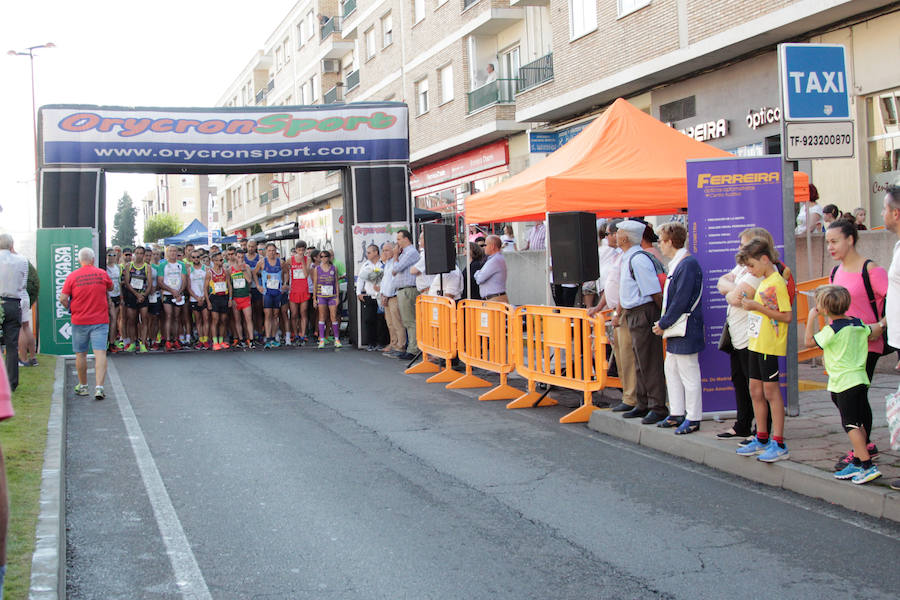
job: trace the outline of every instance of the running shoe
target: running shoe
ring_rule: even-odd
[[[75,395],[80,396],[88,396],[88,386],[85,384],[76,384],[74,389]]]
[[[180,350],[182,349],[182,345],[180,341],[176,339],[172,343],[175,350]]]
[[[194,349],[199,350],[204,350],[206,345],[198,340],[194,345]]]
[[[851,462],[848,466],[847,464],[843,469],[834,473],[834,478],[841,480],[851,479],[859,473],[860,473],[864,470],[861,465],[856,464]]]
[[[96,386],[95,388],[95,392],[94,394],[95,400],[102,400],[105,398],[105,394],[103,386]]]
[[[212,350],[214,351],[218,351],[222,350],[222,348],[221,344],[217,343],[214,343],[212,346]]]
[[[333,342],[334,341],[334,337],[329,335],[329,336],[326,337],[325,341],[329,343]]]
[[[271,348],[278,348],[282,345],[281,344],[278,339],[279,338],[274,338],[271,342]]]
[[[151,351],[158,351],[160,350],[160,346],[159,342],[155,341],[153,341],[150,347]]]
[[[138,352],[141,353],[147,353],[148,349],[146,345],[142,340],[138,345]]]
[[[117,339],[115,343],[115,346],[120,350],[124,348],[124,343],[121,339]]]
[[[173,350],[173,343],[170,341],[166,341],[165,344],[165,351],[168,352],[172,352]]]
[[[334,347],[337,348],[341,348],[342,346],[342,344],[339,339],[335,339],[334,342]]]
[[[876,465],[873,465],[867,469],[863,470],[852,477],[852,483],[857,484],[865,484],[882,476]]]
[[[221,349],[222,349],[226,350],[230,348],[230,345],[226,342],[223,341],[220,345]]]
[[[766,451],[767,445],[762,443],[754,436],[748,444],[737,448],[736,453],[742,456],[753,456],[761,454]]]
[[[231,345],[237,347],[241,344],[241,341],[237,338],[233,338],[232,341]]]
[[[257,343],[253,340],[249,338],[246,342],[246,348],[249,349],[256,349],[259,347]]]
[[[264,349],[268,349],[272,348],[272,344],[270,341],[266,341],[264,344]]]
[[[847,454],[840,459],[834,466],[834,471],[839,471],[853,462],[855,455],[854,451],[851,449]],[[877,447],[873,442],[866,445],[869,452],[871,460],[873,460],[879,457],[879,452]]]
[[[774,463],[783,460],[787,460],[790,456],[789,452],[786,446],[782,447],[773,440],[771,440],[763,453],[757,457],[757,460],[768,463]]]
[[[321,338],[317,345],[318,350],[319,349],[323,349],[325,346],[325,340],[321,340]]]
[[[111,353],[117,353],[119,352],[119,348],[114,344],[109,344],[108,347],[108,352]]]
[[[204,347],[206,350],[210,350],[211,348],[211,343],[208,341],[204,343]]]
[[[136,351],[136,343],[132,342],[126,346],[125,349],[126,352],[132,352],[132,353]]]

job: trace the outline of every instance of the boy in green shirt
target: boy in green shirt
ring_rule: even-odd
[[[850,439],[854,449],[854,461],[833,475],[838,479],[849,479],[855,484],[863,484],[878,478],[882,475],[873,463],[866,444],[867,433],[864,427],[864,408],[868,402],[867,396],[869,381],[866,371],[866,363],[868,352],[868,341],[882,337],[881,324],[877,323],[870,327],[857,318],[844,315],[851,303],[849,290],[841,286],[827,285],[818,288],[815,293],[815,307],[810,310],[805,335],[805,345],[810,348],[815,344],[822,348],[824,363],[829,375],[827,388],[840,412],[842,424]],[[820,314],[830,323],[814,335],[812,323],[816,323]]]

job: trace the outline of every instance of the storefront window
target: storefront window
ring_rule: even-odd
[[[900,109],[900,88],[867,97],[866,101],[869,171],[869,213],[871,225],[876,226],[883,224],[880,216],[885,189],[888,184],[900,182],[900,126],[898,126],[898,109]]]

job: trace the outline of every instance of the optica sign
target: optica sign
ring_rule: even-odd
[[[104,167],[110,170],[153,170],[185,168],[195,171],[200,167],[212,170],[298,164],[301,168],[351,163],[408,162],[408,109],[403,103],[361,103],[337,106],[184,109],[95,107],[91,106],[45,106],[40,109],[40,142],[42,166]]]

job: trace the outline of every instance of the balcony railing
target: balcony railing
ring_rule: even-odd
[[[344,0],[343,5],[342,16],[346,18],[356,10],[357,6],[357,0]]]
[[[346,81],[346,87],[348,92],[358,86],[360,82],[360,74],[359,69],[347,74]]]
[[[552,52],[532,62],[520,67],[519,72],[519,78],[516,85],[516,93],[520,93],[553,79],[553,73]]]
[[[265,88],[267,93],[273,90],[275,86],[275,83],[274,78],[269,80]]]
[[[512,103],[514,100],[514,92],[517,79],[498,79],[482,86],[468,93],[468,112],[471,113],[488,106],[500,103]]]
[[[255,97],[256,103],[256,104],[260,104],[264,101],[266,93],[267,92],[263,89],[262,89],[257,92]]]
[[[337,86],[334,86],[323,95],[324,104],[331,104],[340,101],[339,95],[339,90]]]
[[[321,29],[321,39],[324,41],[327,37],[333,33],[339,33],[341,30],[341,21],[340,17],[335,16],[328,19],[322,24]]]

